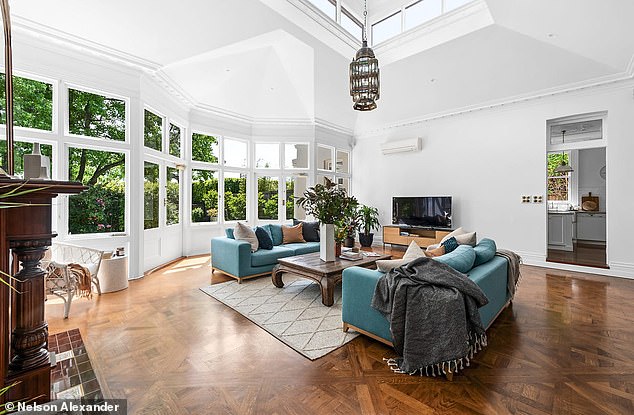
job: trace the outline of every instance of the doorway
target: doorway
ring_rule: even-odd
[[[606,145],[604,133],[604,117],[580,119],[576,117],[551,121],[548,123],[547,170],[547,228],[548,239],[547,246],[547,261],[600,268],[607,268],[607,190]]]

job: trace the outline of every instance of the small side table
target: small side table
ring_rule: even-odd
[[[128,288],[128,256],[113,256],[107,259],[102,259],[98,274],[98,277],[102,293],[106,293],[118,291]]]

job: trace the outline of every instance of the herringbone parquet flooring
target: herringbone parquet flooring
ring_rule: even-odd
[[[48,303],[47,314],[51,333],[79,327],[106,395],[129,399],[130,414],[566,414],[634,414],[634,281],[523,266],[523,280],[512,307],[507,308],[489,330],[489,346],[477,356],[475,363],[451,382],[438,378],[424,378],[393,374],[381,359],[394,354],[386,346],[362,336],[325,357],[312,362],[295,352],[237,313],[197,289],[210,281],[209,257],[186,259],[130,285],[128,290],[73,302],[69,320],[63,321],[61,305]]]

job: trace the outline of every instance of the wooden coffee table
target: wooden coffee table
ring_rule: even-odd
[[[353,261],[338,258],[333,262],[325,262],[320,259],[319,252],[306,254],[278,259],[278,264],[272,269],[272,282],[276,287],[281,288],[285,285],[282,280],[282,273],[290,273],[315,281],[320,285],[322,297],[322,303],[327,306],[332,306],[334,302],[334,289],[336,284],[341,283],[343,270],[349,267],[355,266],[368,267],[375,265],[377,260],[391,259],[391,255],[381,254],[378,256],[366,257]]]

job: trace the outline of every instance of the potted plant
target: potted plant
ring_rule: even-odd
[[[335,233],[334,224],[341,224],[352,208],[358,205],[356,198],[347,195],[345,189],[337,186],[331,180],[326,179],[326,185],[318,184],[308,189],[296,201],[297,205],[305,209],[306,213],[314,217],[320,221],[320,258],[325,261],[335,261]]]
[[[370,247],[373,242],[373,235],[372,230],[377,230],[380,228],[378,208],[362,205],[359,210],[360,215],[359,232],[359,240],[362,247]]]
[[[354,205],[345,213],[345,217],[341,225],[345,230],[345,236],[342,242],[344,247],[350,248],[354,247],[356,234],[358,228],[360,223],[361,217],[360,210],[358,205]]]

